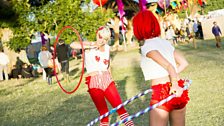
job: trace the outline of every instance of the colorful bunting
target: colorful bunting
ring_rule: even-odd
[[[99,6],[103,6],[109,1],[107,0],[93,0],[93,3],[97,4]]]
[[[163,10],[165,8],[164,3],[166,3],[166,7],[167,9],[170,5],[170,0],[165,0],[167,1],[163,0],[158,0],[158,4]]]
[[[124,18],[123,18],[125,14],[124,10],[124,6],[122,2],[122,0],[116,0],[118,8],[120,19],[120,20],[122,24],[122,33],[126,32],[125,31],[124,22]]]
[[[146,0],[139,0],[139,6],[140,10],[146,10],[146,4],[147,4]]]

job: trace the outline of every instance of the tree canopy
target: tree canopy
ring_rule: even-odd
[[[95,40],[95,33],[98,27],[106,23],[110,17],[113,17],[113,12],[109,9],[102,11],[99,7],[93,12],[91,12],[87,9],[83,10],[82,5],[89,6],[85,2],[78,0],[51,0],[46,2],[46,0],[33,0],[39,2],[37,5],[31,2],[31,0],[11,0],[10,5],[11,9],[14,15],[13,23],[5,24],[1,23],[1,27],[9,27],[13,30],[14,38],[9,42],[8,46],[12,49],[16,50],[18,49],[25,48],[30,42],[30,37],[33,32],[38,31],[47,32],[55,36],[64,26],[71,26],[75,28],[83,37],[91,41]],[[67,30],[60,36],[66,40],[73,41],[77,36],[70,30]]]
[[[102,11],[99,7],[91,13],[88,9],[83,9],[83,7],[88,6],[88,3],[92,0],[0,0],[0,28],[4,28],[8,27],[13,30],[14,37],[9,41],[8,46],[12,49],[16,50],[18,49],[25,48],[30,42],[30,37],[33,32],[38,31],[47,32],[53,35],[57,34],[60,29],[65,26],[69,25],[73,27],[78,30],[81,35],[91,41],[95,40],[95,32],[98,27],[105,24],[109,18],[114,16],[115,13],[117,13],[117,6],[115,0],[108,0],[107,4],[103,7],[106,8]],[[127,17],[132,17],[134,13],[138,11],[138,3],[133,0],[123,0],[124,5],[124,9]],[[211,10],[218,9],[222,8],[224,3],[223,0],[207,0],[207,3],[204,9],[206,13]],[[61,37],[71,41],[76,38],[75,37],[74,33],[70,30],[66,30]],[[179,13],[184,14],[185,13]]]

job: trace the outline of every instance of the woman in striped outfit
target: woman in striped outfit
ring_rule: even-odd
[[[88,86],[88,91],[100,115],[102,115],[108,112],[108,107],[106,103],[106,98],[112,106],[114,108],[121,104],[122,102],[121,98],[116,88],[114,80],[112,78],[110,70],[110,46],[107,44],[110,38],[111,34],[111,33],[108,27],[101,26],[97,31],[97,40],[94,44],[92,43],[85,43],[84,41],[84,48],[90,48],[85,51],[85,65],[87,72],[86,83]],[[122,120],[128,117],[129,115],[123,106],[116,112],[119,114],[121,120]],[[101,120],[100,125],[101,126],[109,126],[109,119],[110,118],[106,117]],[[133,121],[129,121],[125,123],[125,126],[134,126],[134,125]],[[80,48],[80,45],[75,44],[71,44],[72,49],[73,48]]]

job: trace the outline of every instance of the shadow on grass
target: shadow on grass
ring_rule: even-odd
[[[73,69],[69,72],[70,77],[71,76],[76,75],[78,72],[79,71],[81,70],[79,68],[75,68]]]
[[[15,114],[15,118],[13,115],[4,115],[8,112],[6,108],[5,110],[1,109],[1,116],[0,121],[1,121],[0,125],[20,126],[29,125],[38,126],[42,125],[47,126],[59,126],[63,125],[68,126],[84,126],[89,123],[88,120],[90,121],[93,117],[97,117],[98,114],[96,110],[94,105],[89,97],[88,93],[87,93],[83,95],[76,95],[72,96],[66,95],[63,97],[70,97],[66,99],[68,100],[62,101],[64,100],[57,96],[60,95],[65,95],[60,93],[62,92],[60,91],[56,91],[58,92],[53,92],[48,94],[44,94],[37,97],[31,98],[33,99],[28,101],[24,103],[22,103],[24,107],[20,106],[16,109],[24,109],[19,111],[16,116]],[[2,103],[1,106],[9,106],[6,104],[13,104],[11,103]],[[18,104],[19,102],[19,98],[18,101],[13,101]],[[1,117],[5,117],[4,121]],[[12,112],[15,110],[9,110]],[[11,120],[13,119],[14,121]]]
[[[25,80],[27,81],[22,81],[25,79],[16,80],[16,81],[17,82],[12,85],[6,87],[8,88],[4,88],[0,89],[0,95],[6,95],[6,96],[11,94],[15,91],[25,86],[26,86],[35,81],[36,78],[31,78],[29,79]],[[15,80],[9,80],[7,83],[11,83],[9,81],[13,81]],[[24,83],[20,83],[21,81]],[[15,84],[17,83],[20,82],[18,83],[20,84]]]
[[[145,82],[144,77],[142,71],[138,62],[134,61],[132,62],[133,64],[132,70],[133,72],[133,76],[135,81],[136,87],[140,92],[138,92],[138,94],[145,91],[146,90],[150,88],[151,88],[151,86],[149,82]],[[143,110],[149,106],[149,105],[151,94],[152,93],[147,94],[143,96],[140,96],[144,98],[143,100],[139,100],[141,99],[139,98],[133,102],[133,107],[131,108],[135,111],[133,112],[136,113],[142,110]],[[148,126],[149,124],[149,115],[150,114],[146,113],[145,114],[138,117],[132,120],[134,121],[136,126]]]
[[[9,121],[15,117],[11,117],[2,122],[2,125],[11,125],[9,126],[17,125],[15,126],[22,125],[40,125],[51,126],[68,125],[83,126],[89,123],[93,119],[99,116],[94,104],[90,98],[88,93],[80,94],[72,96],[66,95],[61,94],[61,90],[52,90],[55,92],[43,92],[39,95],[30,99],[26,101],[21,103],[19,99],[12,101],[20,105],[17,109],[23,109],[18,112],[14,123]],[[136,101],[124,107],[131,114],[138,112],[141,109],[148,105],[148,101],[134,100]],[[121,97],[123,101],[127,100],[125,89],[128,78],[130,77],[126,76],[121,80],[116,81],[119,85],[119,92]],[[138,122],[135,122],[137,126],[144,125],[146,121],[140,117]],[[115,113],[111,115],[111,124],[117,120],[118,116]],[[5,118],[7,110],[1,113]],[[11,103],[6,103],[1,106],[9,106],[6,104],[13,104]],[[65,101],[63,97],[67,98]],[[9,111],[15,111],[13,109]]]
[[[40,118],[35,121],[38,125],[53,126],[61,125],[70,126],[84,126],[89,123],[94,116],[94,118],[98,116],[98,112],[97,112],[95,107],[88,94],[84,95],[77,95],[63,102],[62,103],[58,108],[51,112],[45,114],[45,116]],[[88,119],[89,121],[87,121]],[[42,123],[39,123],[40,122]]]
[[[0,91],[0,95],[2,96],[6,95],[5,96],[12,94],[14,92],[11,90],[5,89],[1,89]]]
[[[118,51],[113,51],[115,52],[111,52],[110,55],[111,63],[113,61],[115,56],[117,55]]]
[[[149,88],[149,84],[145,84],[143,74],[139,74],[142,73],[141,70],[141,69],[139,66],[139,61],[136,61],[134,58],[131,62],[131,68],[133,72],[134,73],[125,73],[122,80],[118,80],[115,82],[119,85],[118,89],[123,102],[126,102],[124,101],[128,100],[127,93],[126,91],[131,91],[128,89],[124,89],[129,87],[132,88],[136,88],[141,92],[138,92],[132,96],[130,97],[133,97],[138,94],[148,89]],[[149,103],[149,94],[144,95],[146,96],[141,96],[145,98],[142,99],[141,97],[137,99],[136,99],[125,106],[125,108],[130,115],[132,115],[148,107]],[[136,126],[145,126],[149,124],[148,121],[148,113],[145,114],[133,120]],[[113,114],[111,117],[111,124],[115,122],[117,118],[117,114]],[[134,80],[134,82],[128,83],[129,78],[130,80]],[[134,94],[132,93],[128,92],[131,94]],[[132,75],[129,75],[130,74]]]

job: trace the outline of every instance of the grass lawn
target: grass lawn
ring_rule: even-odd
[[[28,79],[12,80],[0,82],[0,126],[49,126],[84,126],[99,115],[98,114],[93,103],[90,98],[83,80],[81,85],[77,92],[70,95],[64,94],[55,81],[50,87],[41,77],[36,79]],[[198,41],[198,49],[194,49],[192,44],[180,44],[176,48],[184,54],[190,65],[180,76],[189,78],[194,81],[190,89],[189,94],[191,99],[187,107],[186,122],[186,126],[224,126],[224,49],[216,49],[213,39],[206,41]],[[123,100],[126,100],[150,87],[149,83],[144,81],[143,75],[139,66],[140,56],[137,49],[132,49],[127,52],[121,52],[113,53],[112,62],[112,71],[113,77],[117,84],[117,86]],[[131,115],[145,108],[149,105],[150,96],[146,95],[132,102],[125,107]],[[80,71],[79,67],[73,66],[71,67],[76,67],[74,73],[77,75],[72,77],[73,80],[71,84],[64,84],[62,81],[64,87],[68,90],[72,90],[76,85],[78,81],[80,73],[75,71]],[[149,114],[145,114],[133,120],[136,126],[148,126],[149,123],[148,118]],[[116,113],[109,116],[112,123],[119,120]],[[78,64],[81,61],[73,60],[74,64]]]

